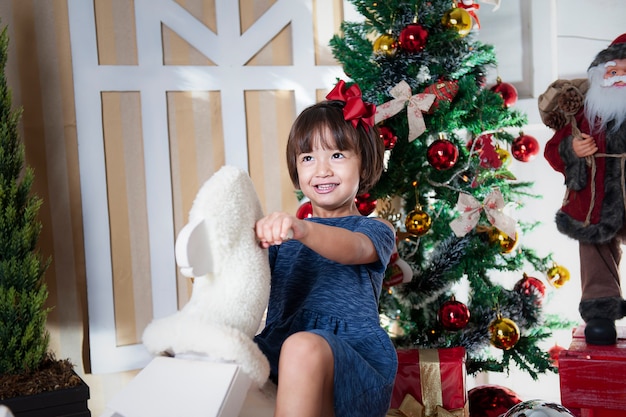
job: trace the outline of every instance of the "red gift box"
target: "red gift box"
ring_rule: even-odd
[[[432,415],[436,407],[441,406],[448,411],[464,409],[463,415],[467,415],[466,369],[465,364],[466,353],[464,347],[455,347],[453,348],[431,349],[397,349],[398,369],[392,394],[391,405],[392,409],[398,408],[406,395],[410,394],[425,407],[426,415]]]
[[[626,386],[623,382],[626,374],[626,328],[618,326],[618,344],[607,346],[587,345],[584,336],[584,325],[574,329],[572,343],[568,349],[560,352],[558,360],[561,396],[561,403],[579,417],[626,417]]]

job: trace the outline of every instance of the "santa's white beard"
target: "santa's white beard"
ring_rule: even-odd
[[[605,70],[603,65],[599,65],[588,69],[589,88],[585,97],[585,115],[589,121],[594,131],[605,130],[609,121],[616,121],[611,130],[616,131],[626,119],[626,86],[603,86]]]

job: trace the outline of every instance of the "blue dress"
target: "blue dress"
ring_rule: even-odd
[[[371,417],[384,416],[388,410],[397,367],[396,351],[387,334],[379,325],[378,303],[384,272],[395,243],[395,237],[392,230],[380,221],[362,216],[349,216],[337,218],[311,218],[306,220],[363,233],[373,242],[380,260],[366,265],[343,265],[322,257],[296,240],[287,241],[278,246],[270,247],[269,254],[272,273],[271,289],[265,329],[254,338],[260,348],[269,359],[272,379],[278,383],[278,361],[281,346],[285,339],[294,332],[307,331],[320,335],[328,341],[334,356],[334,406],[336,417]]]

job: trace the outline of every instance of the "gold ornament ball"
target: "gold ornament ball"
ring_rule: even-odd
[[[405,221],[406,231],[418,237],[427,233],[430,229],[432,220],[428,214],[420,209],[417,208],[408,213]]]
[[[558,289],[567,283],[570,279],[570,274],[568,270],[564,266],[556,265],[552,267],[547,271],[548,282],[554,287]]]
[[[496,148],[496,153],[498,154],[498,158],[501,162],[502,163],[502,167],[507,167],[511,164],[512,158],[511,153],[510,153],[505,149],[501,148],[497,147],[499,148]]]
[[[490,243],[499,245],[502,253],[510,253],[514,250],[517,245],[518,239],[518,234],[517,231],[514,238],[509,237],[507,234],[494,227],[489,230],[488,234]]]
[[[376,39],[373,46],[375,53],[381,55],[388,56],[392,56],[396,53],[397,47],[397,41],[392,35],[388,34],[383,34]]]
[[[513,347],[520,340],[520,332],[516,323],[510,319],[499,316],[491,322],[489,326],[490,338],[490,343],[495,347],[503,350],[507,350]]]
[[[470,31],[473,25],[471,16],[465,9],[461,8],[452,8],[445,13],[442,19],[442,23],[446,26],[454,28],[461,37],[466,36]]]

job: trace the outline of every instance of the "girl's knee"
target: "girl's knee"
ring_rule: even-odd
[[[308,332],[298,332],[288,337],[283,344],[281,351],[281,357],[285,356],[294,360],[317,361],[315,360],[328,361],[333,359],[332,351],[326,339],[316,334]]]

